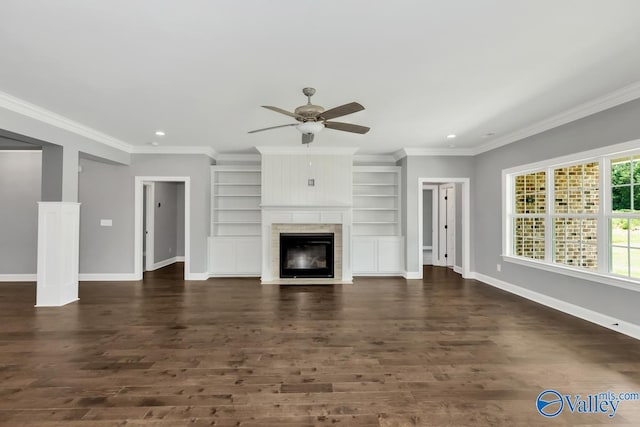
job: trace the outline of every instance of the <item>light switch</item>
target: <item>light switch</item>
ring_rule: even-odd
[[[100,225],[104,227],[111,227],[112,225],[112,220],[110,219],[101,219],[100,221]]]

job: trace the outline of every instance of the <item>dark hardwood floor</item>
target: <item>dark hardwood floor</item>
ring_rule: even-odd
[[[551,387],[563,393],[584,395],[605,391],[640,392],[640,342],[476,282],[462,280],[457,274],[442,268],[426,268],[423,282],[392,278],[358,278],[353,286],[260,286],[258,279],[218,279],[205,282],[183,282],[181,264],[148,274],[143,282],[81,283],[79,302],[60,308],[34,308],[35,284],[0,284],[0,424],[4,426],[327,426],[429,426],[640,425],[640,402],[621,402],[616,415],[570,413],[566,408],[556,419],[546,419],[536,412],[535,401],[540,392]]]

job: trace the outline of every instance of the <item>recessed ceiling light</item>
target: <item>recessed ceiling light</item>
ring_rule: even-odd
[[[452,139],[456,138],[456,135],[454,134],[449,134],[448,136],[447,134],[447,139]]]
[[[155,135],[160,136],[165,136],[165,132],[161,130],[159,130],[155,132]]]
[[[150,145],[155,146],[153,147],[159,146],[159,143],[155,141],[151,142],[150,141]]]

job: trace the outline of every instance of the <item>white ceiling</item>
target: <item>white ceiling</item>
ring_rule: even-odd
[[[307,85],[318,89],[313,101],[327,108],[358,100],[367,110],[339,119],[373,128],[366,136],[327,130],[316,136],[315,145],[361,146],[360,153],[388,153],[403,148],[471,148],[491,141],[640,80],[640,0],[420,0],[414,1],[326,0],[320,3],[288,0],[137,0],[109,0],[1,0],[0,5],[0,90],[134,145],[145,145],[156,139],[163,146],[210,146],[220,153],[246,153],[256,146],[301,144],[298,131],[288,128],[248,135],[249,130],[292,122],[288,117],[263,109],[259,105],[272,105],[291,110],[306,102],[300,90]],[[168,133],[161,139],[153,134],[158,128]],[[450,132],[459,135],[453,142],[445,138]]]

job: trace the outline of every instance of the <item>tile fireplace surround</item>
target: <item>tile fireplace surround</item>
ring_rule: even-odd
[[[350,224],[351,220],[350,207],[342,207],[324,208],[316,210],[308,207],[294,209],[281,207],[271,209],[263,207],[263,225],[262,234],[263,250],[262,275],[261,280],[263,284],[335,284],[352,283],[350,251],[351,229]],[[280,233],[334,233],[334,278],[279,278],[280,254]]]

